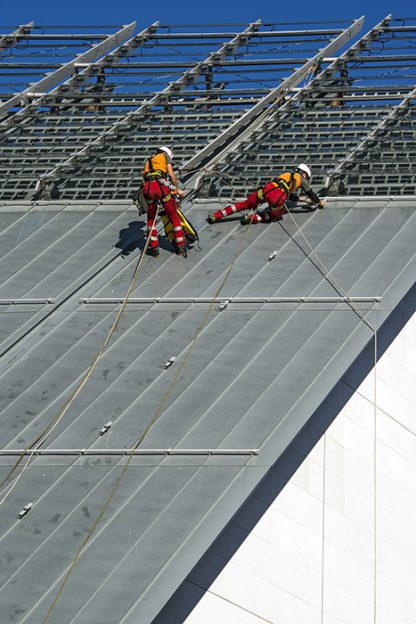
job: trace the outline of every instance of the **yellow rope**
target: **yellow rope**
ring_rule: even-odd
[[[207,321],[217,298],[225,284],[230,274],[233,267],[241,252],[248,233],[249,228],[247,227],[236,252],[217,290],[212,299],[208,309],[196,331],[194,336],[188,348],[183,361],[167,389],[156,411],[139,437],[131,448],[129,454],[128,458],[95,520],[89,529],[87,534],[77,551],[66,573],[42,623],[47,624],[50,616],[54,609],[72,573],[84,550],[108,508],[129,467],[134,456],[134,452],[140,445],[150,430],[161,416],[163,409],[170,394],[178,380],[191,354],[195,344]]]
[[[134,287],[146,252],[149,244],[151,230],[150,228],[145,244],[135,268],[127,293],[112,325],[101,347],[95,357],[77,386],[66,401],[64,405],[52,419],[42,433],[29,445],[24,450],[12,468],[0,483],[0,488],[7,482],[14,473],[22,461],[26,453],[30,450],[32,450],[20,473],[3,494],[0,500],[0,506],[3,504],[15,487],[29,466],[36,452],[45,442],[62,419],[91,376],[95,369],[112,336],[116,330],[129,298]],[[152,226],[153,227],[156,221],[159,210],[158,206]]]

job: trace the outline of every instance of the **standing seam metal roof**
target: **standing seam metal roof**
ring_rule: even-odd
[[[56,606],[51,622],[115,622],[151,621],[158,611],[369,340],[373,335],[346,303],[232,303],[222,312],[215,305],[161,417],[145,438],[144,448],[260,449],[259,455],[135,456],[104,518],[87,547]],[[2,569],[0,618],[20,621],[42,621],[64,571],[86,531],[97,514],[125,460],[111,454],[100,456],[43,456],[36,458],[2,507],[4,564]],[[204,304],[135,304],[128,304],[120,327],[87,385],[48,441],[47,449],[130,448],[157,408],[208,306]],[[3,411],[0,434],[6,449],[21,448],[37,435],[68,397],[104,337],[115,311],[114,304],[80,303],[81,298],[123,297],[136,255],[117,257],[14,346],[3,358],[2,388],[9,388],[0,398]],[[414,283],[414,199],[364,201],[332,200],[325,211],[293,215],[325,264],[350,296],[382,296],[381,303],[358,304],[369,320],[377,328]],[[292,222],[286,217],[282,223],[250,227],[245,246],[227,281],[221,296],[272,297],[337,296],[307,254]],[[189,213],[201,229],[202,253],[191,252],[187,262],[163,250],[160,262],[148,258],[133,297],[185,297],[212,296],[240,243],[244,228],[234,222],[202,227],[207,204],[196,204]],[[62,240],[76,244],[79,220],[95,216],[73,207],[54,214],[51,223],[61,227]],[[60,264],[72,263],[72,275],[89,271],[71,244],[63,244]],[[105,206],[115,242],[121,221],[134,223],[135,213]],[[60,281],[52,270],[37,295],[59,297]],[[26,519],[17,522],[15,514],[31,498],[36,502]],[[27,281],[34,283],[38,264],[26,264]],[[30,243],[37,230],[23,242],[27,254],[40,251]],[[109,420],[115,421],[108,434],[97,438],[100,428]],[[172,354],[178,358],[167,371],[164,364]],[[13,459],[2,457],[2,475]],[[278,249],[275,260],[267,261],[271,250]],[[15,310],[2,317],[20,314]]]

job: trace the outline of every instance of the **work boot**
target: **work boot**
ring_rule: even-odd
[[[178,255],[182,255],[183,257],[187,258],[187,245],[179,245],[181,246],[177,246],[175,253]]]
[[[160,255],[160,251],[158,246],[156,247],[149,247],[147,251],[148,255],[152,256],[153,257],[159,257]]]
[[[257,214],[253,213],[247,215],[243,215],[240,220],[240,224],[247,225],[253,223],[257,223],[261,221],[261,219]]]
[[[208,214],[207,219],[208,223],[212,223],[210,224],[217,222],[219,220],[218,217],[215,216],[215,212],[213,212]]]

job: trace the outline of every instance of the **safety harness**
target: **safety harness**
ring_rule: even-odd
[[[164,159],[166,164],[166,157],[163,152],[157,152],[147,160],[145,164],[143,175],[144,182],[157,181],[162,191],[161,185],[167,186],[172,192],[175,188],[173,184],[167,178],[167,169],[163,171],[163,169],[155,168],[152,160],[156,158],[160,155]],[[172,197],[173,193],[171,192],[164,196],[159,200],[163,203],[168,202]]]
[[[264,201],[268,194],[272,192],[277,188],[279,188],[288,195],[292,190],[293,183],[295,179],[295,172],[291,172],[290,175],[289,182],[280,176],[275,179],[276,180],[270,181],[274,188],[271,188],[266,191],[262,188],[257,190],[257,196],[260,201]]]
[[[144,180],[147,181],[158,180],[164,177],[167,173],[167,169],[163,170],[154,167],[153,159],[158,157],[159,155],[166,160],[166,158],[162,152],[157,152],[147,160],[145,164],[143,175]]]

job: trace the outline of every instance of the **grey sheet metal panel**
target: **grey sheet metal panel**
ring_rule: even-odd
[[[117,240],[117,236],[124,219],[118,213],[114,215],[106,212],[95,213],[71,212],[66,211],[58,214],[55,218],[49,219],[45,225],[19,244],[1,260],[2,283],[0,287],[1,296],[11,293],[12,296],[19,297],[33,290],[42,292],[40,283],[43,287],[43,296],[52,296],[61,292],[70,279],[73,280],[75,269],[82,275],[85,265],[85,255],[89,254],[89,263],[94,265],[94,260],[103,256],[103,247],[107,248]],[[59,273],[55,276],[57,270],[63,273],[63,265],[70,260],[75,266],[69,274],[65,282]],[[111,226],[109,235],[103,237],[102,232],[109,225]]]
[[[0,284],[0,291],[5,297],[14,299],[23,298],[53,297],[57,306],[121,254],[121,247],[115,247],[120,241],[120,232],[128,219],[139,214],[127,204],[124,209],[102,210],[97,207],[70,207],[66,210],[52,213],[47,210],[30,211],[11,226],[4,234],[7,243],[10,239],[7,235],[9,233],[14,242],[9,251],[0,261],[2,269],[2,280]],[[34,311],[29,319],[22,315],[19,323],[9,317],[2,317],[0,333],[5,337],[0,346],[1,353],[22,335],[48,316],[51,311],[47,306]],[[136,228],[132,234],[128,233],[124,239],[128,245],[137,234]]]
[[[238,309],[233,303],[221,313],[216,305],[207,315],[207,305],[127,307],[120,327],[92,378],[50,439],[50,448],[91,446],[95,448],[130,447],[158,408],[161,397],[173,379],[197,327],[206,314],[207,322],[160,418],[145,440],[144,447],[242,448],[260,445],[261,453],[255,458],[137,458],[65,589],[50,622],[86,624],[97,619],[101,624],[151,622],[162,606],[373,335],[354,312],[344,304],[329,303]],[[92,523],[124,460],[115,468],[114,459],[64,460],[47,456],[35,460],[0,513],[7,530],[0,544],[16,557],[8,562],[4,575],[13,574],[13,582],[0,590],[0,612],[4,619],[16,613],[17,622],[40,621],[49,606],[63,574],[88,526]],[[116,310],[79,304],[80,296],[102,295],[118,288],[117,295],[124,294],[136,253],[118,261],[120,284],[112,263],[63,305],[7,355],[11,367],[0,379],[13,395],[4,399],[0,438],[15,448],[38,433],[59,407],[97,350]],[[350,295],[382,295],[382,301],[366,314],[377,327],[415,282],[414,248],[415,204],[378,200],[372,204],[339,201],[320,212],[293,215],[320,257]],[[289,215],[279,224],[253,226],[248,232],[240,256],[224,287],[224,295],[336,295],[312,261]],[[135,296],[214,293],[246,231],[236,221],[202,228],[203,253],[191,252],[187,261],[162,251],[161,262],[147,259]],[[14,521],[15,514],[30,496],[36,501],[33,510],[21,521]],[[107,435],[98,438],[98,429],[110,419],[115,421]],[[165,371],[163,365],[170,355],[178,356],[174,365]],[[36,581],[26,593],[18,590],[36,575]],[[189,213],[199,219],[204,215],[198,206]],[[43,483],[33,477],[41,471],[47,475]],[[110,277],[111,288],[103,287],[103,275]],[[277,258],[268,263],[268,254],[276,248]],[[82,487],[83,469],[88,477]]]
[[[156,578],[163,566],[164,561],[175,552],[176,545],[208,512],[212,499],[221,495],[225,483],[231,483],[239,467],[204,467],[172,467],[168,470],[154,471],[132,468],[122,495],[111,510],[111,522],[103,524],[96,536],[87,549],[91,556],[85,557],[80,561],[81,576],[72,576],[69,582],[69,592],[64,595],[54,616],[59,621],[74,621],[84,622],[99,621],[111,623],[122,616],[134,602],[138,590],[145,592],[149,578]],[[49,602],[47,596],[27,617],[20,621],[41,621]],[[39,579],[39,585],[44,584],[45,588],[56,579],[57,573],[62,566],[57,558],[52,570],[45,569],[44,579]],[[56,544],[58,554],[76,526],[75,517],[54,541],[62,540],[62,545]],[[38,561],[32,560],[23,572],[28,580],[38,568]],[[94,513],[99,498],[98,494],[88,504],[88,513]],[[85,513],[81,508],[77,514],[79,527],[85,526]],[[17,600],[19,595],[13,586],[10,592],[11,598]],[[95,594],[100,605],[98,612],[95,600],[88,603],[88,599]],[[44,555],[47,561],[51,546],[46,542]],[[5,606],[0,608],[6,616],[11,610]],[[199,506],[195,508],[194,501],[199,497]],[[203,500],[199,496],[201,492],[207,492]],[[143,514],[143,503],[148,511]]]

